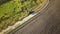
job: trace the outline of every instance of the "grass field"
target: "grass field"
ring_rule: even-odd
[[[43,2],[40,0],[9,0],[11,1],[6,0],[8,2],[3,2],[4,0],[3,1],[1,0],[0,1],[1,2],[0,9],[0,31],[7,28],[7,27],[12,25],[18,21],[23,19],[24,18],[29,15],[29,12],[33,11],[33,8],[36,7],[41,3]]]

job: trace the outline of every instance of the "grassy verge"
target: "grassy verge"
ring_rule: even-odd
[[[23,1],[19,0],[12,0],[10,1],[5,3],[1,5],[0,6],[0,31],[4,30],[5,29],[9,26],[11,26],[18,21],[23,19],[24,18],[29,15],[29,11],[30,12],[36,8],[40,3],[41,5],[41,0],[32,0],[26,1],[28,0]],[[2,0],[0,0],[0,1],[1,1]]]

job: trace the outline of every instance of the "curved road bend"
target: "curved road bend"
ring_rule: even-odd
[[[50,0],[50,1],[49,5],[38,14],[37,13],[37,17],[36,15],[35,17],[31,19],[31,21],[26,22],[30,24],[28,24],[22,28],[20,29],[19,27],[13,31],[7,34],[60,34],[60,0]]]

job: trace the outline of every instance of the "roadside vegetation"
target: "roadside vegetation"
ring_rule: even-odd
[[[11,26],[18,21],[19,21],[28,16],[31,11],[33,11],[33,8],[35,8],[40,4],[43,2],[40,0],[5,0],[7,1],[3,0],[0,0],[0,31],[4,30],[5,29],[9,26]],[[4,3],[4,1],[5,1],[5,2]]]

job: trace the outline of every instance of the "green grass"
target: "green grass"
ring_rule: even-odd
[[[32,9],[33,11],[33,8],[38,6],[39,3],[40,5],[41,1],[39,0],[37,0],[36,4],[33,0],[27,1],[26,1],[22,4],[20,0],[12,0],[10,1],[0,5],[0,31],[7,28],[7,27],[12,25],[19,20],[21,20],[27,16],[28,16],[29,13]],[[23,6],[23,10],[22,8]],[[1,1],[2,0],[0,0],[0,1]],[[31,7],[31,5],[32,5],[32,6]],[[24,8],[25,8],[25,9],[24,10]]]

